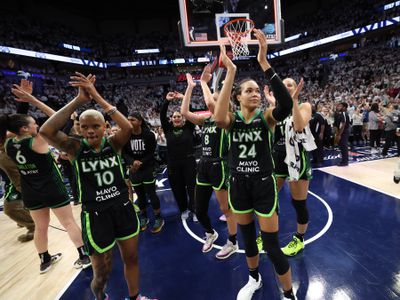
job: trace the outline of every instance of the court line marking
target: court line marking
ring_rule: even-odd
[[[368,186],[365,184],[346,178],[343,176],[335,174],[333,174],[329,172],[324,170],[324,168],[322,168],[318,170],[327,174],[328,174],[342,179],[353,183],[359,185],[368,189],[370,189],[388,196],[392,197],[396,199],[400,199],[400,196],[384,191],[380,190],[377,188]],[[392,180],[393,184],[396,184],[393,182]]]
[[[305,245],[309,244],[313,242],[319,238],[328,231],[333,222],[333,213],[328,203],[322,198],[316,194],[310,191],[307,192],[316,198],[323,203],[326,208],[328,212],[328,220],[322,230],[310,239],[305,240]],[[76,272],[59,292],[54,299],[59,300],[70,286],[71,286],[73,282],[78,276],[81,273],[82,269],[81,269]],[[201,238],[191,231],[187,224],[186,220],[182,220],[183,225],[188,234],[201,243],[205,244],[205,240]],[[222,249],[222,246],[217,245],[213,244],[213,248],[220,250]],[[167,189],[157,190],[158,191],[163,191],[172,190],[168,187]],[[244,253],[246,252],[240,249],[236,252],[240,253]],[[265,253],[263,250],[259,253]]]
[[[305,245],[309,244],[315,241],[325,234],[329,229],[331,226],[333,222],[333,214],[332,210],[327,202],[321,197],[314,193],[310,191],[308,191],[308,193],[320,201],[324,205],[327,210],[328,214],[328,219],[325,225],[317,234],[310,238],[304,241]],[[185,229],[189,235],[199,242],[204,244],[205,240],[196,235],[189,227],[186,221],[187,220],[182,220],[182,223]],[[222,249],[222,246],[217,245],[213,244],[213,248],[218,249],[218,250]],[[245,251],[241,249],[240,249],[236,252],[241,253],[245,253]],[[263,251],[259,252],[262,253],[266,253]]]
[[[55,300],[57,300],[61,298],[68,288],[72,285],[73,281],[77,278],[80,273],[81,273],[82,269],[81,269],[77,271],[76,272],[65,285],[63,289],[59,291],[60,292],[56,295]]]

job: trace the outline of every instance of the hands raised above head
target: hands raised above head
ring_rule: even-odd
[[[78,87],[79,89],[77,98],[84,101],[89,101],[92,99],[93,95],[97,93],[97,91],[94,85],[97,76],[90,74],[86,76],[76,71],[74,76],[70,76],[71,82],[70,80],[69,84],[74,87]]]
[[[224,66],[225,66],[227,70],[236,70],[237,67],[236,66],[229,57],[226,52],[226,47],[225,45],[221,43],[220,46],[220,62],[221,60]]]
[[[186,73],[186,77],[188,85],[188,87],[194,88],[196,85],[195,81],[193,79],[192,75],[190,73]]]
[[[267,60],[267,54],[268,48],[267,39],[264,33],[259,29],[253,29],[253,32],[259,44],[259,49],[257,57],[257,59],[263,71],[265,71],[270,68],[270,66]]]
[[[204,68],[200,78],[200,81],[207,83],[212,79],[211,67],[210,64],[207,64]]]
[[[32,95],[33,87],[32,82],[29,81],[25,79],[21,79],[20,85],[14,84],[11,90],[12,94],[17,98],[15,100],[19,102],[31,102],[35,100],[38,100],[33,96]]]
[[[302,77],[296,89],[291,96],[293,100],[297,101],[300,93],[302,90],[304,86],[304,80]]]
[[[176,91],[172,91],[174,92],[168,92],[166,96],[166,100],[169,101],[171,101],[175,99],[183,99],[184,97],[184,95]]]

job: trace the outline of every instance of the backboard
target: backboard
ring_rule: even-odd
[[[184,45],[188,47],[218,46],[221,39],[224,43],[229,44],[228,40],[224,33],[223,26],[228,22],[234,19],[241,18],[245,18],[253,20],[255,24],[255,28],[261,29],[266,34],[269,44],[276,44],[281,43],[282,36],[280,0],[179,0],[181,21]],[[254,36],[249,34],[248,37],[248,44],[253,45],[258,43]]]

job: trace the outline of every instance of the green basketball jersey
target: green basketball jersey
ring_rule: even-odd
[[[21,140],[16,140],[15,138],[7,140],[5,147],[7,154],[16,164],[20,174],[21,174],[21,186],[23,190],[24,197],[37,197],[41,194],[56,195],[66,195],[66,189],[63,182],[63,178],[51,152],[50,151],[44,154],[38,153],[32,150],[33,137],[28,137]]]
[[[234,112],[234,120],[230,129],[229,130],[229,146],[228,163],[231,174],[256,175],[271,174],[273,171],[273,161],[271,153],[272,143],[272,134],[261,110],[257,110],[251,121],[247,124],[241,112]]]
[[[211,117],[204,120],[202,131],[202,158],[212,159],[219,158],[226,158],[228,149],[227,136],[225,130],[217,127],[214,120],[213,121]]]
[[[73,163],[75,169],[78,186],[78,192],[81,203],[84,211],[99,211],[107,209],[118,201],[129,201],[128,189],[124,178],[125,176],[120,154],[116,152],[107,139],[103,138],[100,151],[96,152],[88,143],[84,138],[81,142],[81,147]]]

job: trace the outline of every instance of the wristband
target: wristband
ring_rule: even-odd
[[[116,111],[117,113],[117,108],[116,107],[112,107],[105,112],[106,114],[106,115],[110,116],[114,114]]]

